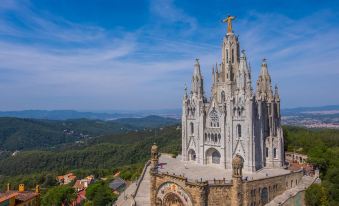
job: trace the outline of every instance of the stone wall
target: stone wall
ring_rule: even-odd
[[[227,206],[231,205],[231,186],[233,185],[209,185],[208,190],[208,204],[206,205],[214,205]]]
[[[285,191],[298,185],[303,175],[302,170],[297,172],[292,172],[289,174],[278,176],[272,177],[268,177],[263,179],[255,180],[244,182],[244,202],[250,205],[261,205],[269,202],[275,197],[281,194]],[[263,200],[265,199],[264,189],[267,191],[267,201]]]
[[[282,194],[285,191],[291,188],[296,187],[301,180],[303,173],[302,171],[298,171],[283,175],[272,177],[266,177],[262,179],[254,180],[244,180],[239,184],[240,191],[238,194],[234,193],[234,180],[230,182],[227,182],[223,180],[218,180],[211,182],[190,182],[185,177],[172,174],[162,173],[150,173],[155,178],[150,178],[155,181],[155,194],[152,206],[158,205],[162,205],[167,194],[168,193],[174,193],[181,199],[184,205],[205,206],[210,205],[227,206],[235,204],[231,202],[231,197],[239,197],[241,205],[263,205],[269,202],[277,196]],[[286,205],[294,205],[289,203],[290,202],[297,201],[296,197],[286,202]]]

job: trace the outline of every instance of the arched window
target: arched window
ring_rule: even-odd
[[[232,59],[232,63],[234,63],[234,49],[232,49],[231,57]]]
[[[191,133],[193,136],[194,132],[194,125],[192,121],[190,124]]]
[[[276,150],[278,149],[274,148],[273,150],[273,154],[274,158],[277,158],[277,151]]]
[[[228,63],[229,62],[228,57],[229,59],[228,54],[228,49],[226,49],[226,62]]]
[[[242,133],[241,135],[241,125],[239,124],[238,123],[237,128],[238,137],[241,137]]]
[[[221,93],[221,102],[225,102],[225,92],[223,90]]]
[[[214,151],[212,154],[212,163],[216,164],[220,164],[220,158],[221,156],[219,152],[218,151]]]
[[[266,147],[266,157],[268,157],[268,147]]]
[[[207,133],[205,133],[205,143],[207,140]]]
[[[208,141],[212,140],[211,139],[210,132],[208,135]]]
[[[261,192],[261,196],[260,194],[261,198],[261,201],[263,205],[267,204],[268,202],[268,191],[267,187],[264,187]]]
[[[220,133],[219,135],[218,133],[218,141],[220,144],[221,137]]]
[[[213,108],[209,115],[211,123],[211,127],[216,127],[218,122],[219,125],[219,117],[218,113],[215,108]]]

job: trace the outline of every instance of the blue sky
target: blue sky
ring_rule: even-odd
[[[314,0],[285,1],[271,0],[262,1],[196,0],[99,0],[95,1],[85,0],[0,0],[0,110],[45,109],[110,110],[122,109],[126,110],[180,108],[185,83],[190,84],[195,58],[200,58],[205,82],[205,89],[208,95],[210,90],[212,65],[220,61],[220,46],[227,27],[220,20],[228,14],[235,14],[234,30],[239,36],[241,48],[246,50],[252,67],[252,82],[256,81],[260,67],[261,59],[267,58],[270,73],[274,84],[278,84],[282,100],[282,107],[311,106],[339,104],[339,3],[331,0],[318,1]]]

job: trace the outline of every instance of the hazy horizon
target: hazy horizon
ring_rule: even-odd
[[[148,112],[162,112],[169,111],[167,112],[174,111],[180,111],[183,109],[181,108],[160,108],[156,109],[111,109],[105,110],[97,109],[99,110],[87,109],[32,109],[12,110],[0,110],[0,112],[12,112],[31,111],[69,111],[84,112],[103,113],[122,113],[135,112],[139,113]],[[281,108],[283,110],[297,109],[301,108],[305,108],[334,107],[339,107],[339,104],[334,104],[332,105],[325,105],[305,106],[299,106],[295,107]]]

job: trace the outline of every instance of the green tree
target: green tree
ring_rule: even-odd
[[[328,205],[328,201],[327,197],[328,197],[327,193],[324,187],[323,187],[319,184],[313,184],[306,190],[305,197],[305,201],[307,206],[326,206]]]
[[[72,202],[76,199],[77,195],[75,190],[71,187],[67,185],[61,185],[63,186],[59,186],[49,189],[46,194],[42,197],[42,205],[45,206],[58,206],[62,205],[62,204],[66,206],[71,205]]]
[[[86,197],[90,204],[88,205],[103,206],[109,205],[113,202],[116,201],[117,197],[114,195],[113,194],[111,190],[108,186],[108,184],[103,181],[99,181],[89,186],[86,191]]]
[[[49,187],[58,185],[57,184],[57,182],[54,176],[50,174],[47,174],[45,178],[45,181],[44,181],[42,186],[45,187]]]

